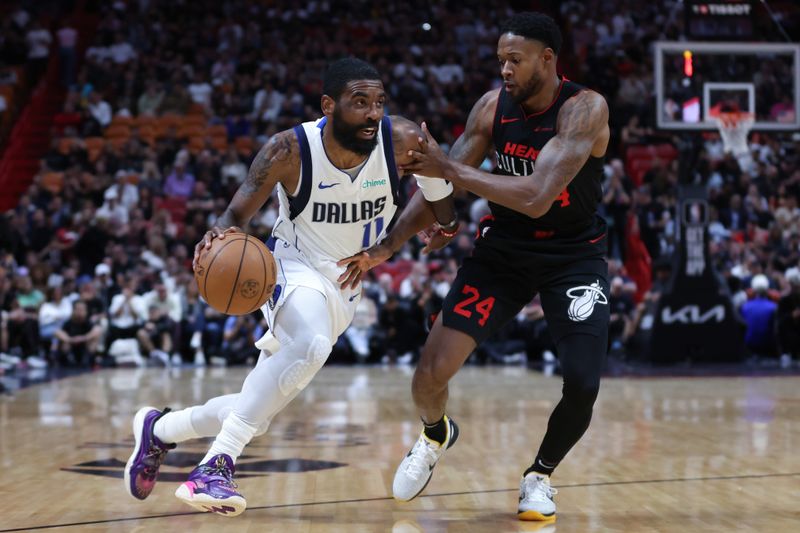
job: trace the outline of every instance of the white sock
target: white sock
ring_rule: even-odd
[[[193,407],[191,413],[191,425],[196,434],[191,438],[204,437],[214,437],[218,435],[221,430],[223,422],[232,411],[239,395],[239,393],[216,397],[208,400],[205,404]],[[260,425],[259,429],[255,436],[263,435],[267,430],[271,420],[268,419]]]
[[[197,407],[191,407],[173,412],[169,412],[156,421],[154,428],[154,435],[160,440],[165,443],[177,443],[196,438],[201,436],[195,429],[192,423],[192,413]]]
[[[209,437],[215,437],[220,431],[224,420],[232,410],[239,393],[216,397],[209,400],[204,404],[196,407],[192,413],[192,425],[196,430],[200,436]]]
[[[234,463],[245,447],[252,439],[260,427],[245,421],[235,412],[231,412],[225,419],[220,432],[206,455],[200,463],[203,464],[209,461],[213,457],[219,454],[225,454],[231,457]]]

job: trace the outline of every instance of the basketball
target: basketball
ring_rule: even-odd
[[[276,265],[271,252],[261,240],[243,232],[232,232],[225,235],[224,239],[214,238],[209,249],[201,254],[195,272],[195,277],[200,294],[209,305],[219,312],[230,315],[245,315],[257,310],[271,297],[276,282]]]

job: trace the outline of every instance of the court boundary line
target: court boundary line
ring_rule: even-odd
[[[756,479],[800,476],[800,472],[788,473],[752,474],[729,476],[714,476],[686,478],[653,479],[618,481],[594,482],[559,485],[558,489],[580,488],[589,487],[625,485],[713,481],[722,481],[746,479]],[[120,523],[130,521],[209,514],[195,511],[107,519],[78,522],[0,529],[0,533],[7,533],[23,531],[30,531],[57,528],[77,527],[101,524]],[[276,509],[322,505],[343,504],[393,500],[392,496],[381,497],[282,504],[248,507],[247,510],[255,510]],[[428,494],[419,496],[421,498],[430,498],[463,495],[488,494],[494,493],[518,491],[520,489],[516,488],[476,490]]]

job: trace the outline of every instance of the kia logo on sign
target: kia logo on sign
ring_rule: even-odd
[[[661,317],[664,324],[672,324],[676,323],[689,324],[703,324],[710,321],[720,323],[725,320],[725,305],[719,304],[702,313],[698,305],[687,305],[675,311],[668,307],[663,308]]]

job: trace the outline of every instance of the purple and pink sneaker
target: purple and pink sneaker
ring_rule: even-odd
[[[147,498],[155,486],[160,466],[169,450],[175,448],[175,444],[162,443],[154,434],[153,430],[156,421],[171,409],[167,408],[161,411],[153,407],[143,407],[136,414],[133,421],[133,432],[135,439],[135,448],[126,465],[124,473],[125,488],[132,497],[142,500]]]
[[[237,516],[246,509],[246,499],[236,490],[237,486],[232,479],[235,469],[233,460],[226,454],[219,454],[214,456],[207,462],[196,467],[189,475],[189,479],[176,490],[176,497],[199,510],[206,512],[211,512],[230,517]]]

